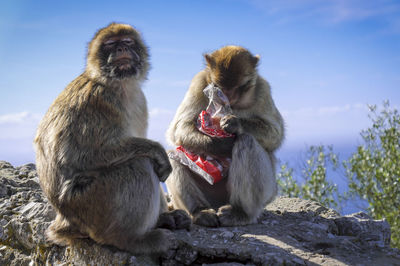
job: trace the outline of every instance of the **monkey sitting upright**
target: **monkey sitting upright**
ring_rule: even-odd
[[[281,145],[284,135],[284,122],[272,99],[269,85],[257,72],[258,56],[254,56],[246,49],[236,46],[226,46],[210,54],[205,54],[207,65],[206,69],[198,73],[193,79],[188,91],[175,116],[167,132],[167,137],[172,144],[180,146],[189,151],[204,156],[228,157],[232,158],[227,177],[215,184],[211,185],[184,165],[177,161],[171,160],[173,171],[166,182],[168,189],[171,194],[174,207],[184,209],[193,215],[193,223],[206,226],[228,226],[243,225],[256,222],[258,217],[267,203],[273,200],[277,191],[277,186],[275,176],[275,162],[274,151]],[[220,127],[229,133],[234,133],[236,138],[221,138],[211,137],[199,131],[196,126],[197,117],[201,111],[206,109],[208,101],[202,90],[211,83],[221,89],[228,98],[233,114],[224,116],[220,121]]]
[[[57,212],[56,218],[48,229],[48,238],[58,244],[73,243],[73,239],[89,237],[99,243],[113,245],[121,249],[136,253],[157,253],[166,251],[171,245],[172,235],[168,230],[156,228],[161,212],[164,220],[168,220],[170,229],[190,226],[190,217],[182,210],[167,212],[167,205],[158,181],[164,181],[172,170],[165,151],[159,143],[146,139],[148,114],[146,100],[141,88],[142,82],[146,79],[149,67],[148,52],[138,32],[129,25],[113,23],[97,32],[88,47],[87,65],[85,71],[67,86],[51,106],[38,127],[35,143],[37,169],[42,189]]]

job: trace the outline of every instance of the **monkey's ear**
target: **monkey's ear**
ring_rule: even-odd
[[[212,68],[214,68],[216,64],[215,61],[215,60],[212,56],[212,55],[206,53],[205,55],[204,53],[204,57],[209,67],[210,66]]]
[[[256,54],[258,55],[253,56],[252,59],[252,63],[254,66],[255,67],[256,67],[260,59],[260,55]]]

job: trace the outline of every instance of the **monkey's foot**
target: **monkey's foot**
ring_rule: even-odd
[[[219,223],[218,222],[218,218],[215,210],[213,209],[203,209],[203,210],[196,212],[193,216],[193,223],[201,226],[212,227],[218,227]]]
[[[57,214],[57,218],[53,221],[49,227],[46,232],[48,240],[49,240],[59,245],[64,245],[71,244],[76,239],[88,238],[89,236],[88,235],[81,232],[78,227],[75,226],[69,223],[69,221],[64,218],[59,214]]]
[[[185,229],[189,230],[191,226],[191,219],[187,212],[183,210],[179,209],[175,210],[163,213],[159,216],[159,221],[158,219],[157,227],[171,229],[171,230],[178,229]]]
[[[255,223],[256,219],[253,219],[249,218],[247,214],[242,210],[238,208],[235,208],[230,205],[226,205],[221,207],[220,207],[217,213],[218,218],[221,226],[240,226]]]
[[[109,243],[114,245],[123,250],[127,250],[131,252],[136,255],[143,254],[166,254],[169,249],[173,249],[177,247],[178,243],[174,234],[174,233],[166,229],[154,229],[140,237],[129,240],[125,242],[123,241],[123,237],[118,240],[117,238],[115,243]]]

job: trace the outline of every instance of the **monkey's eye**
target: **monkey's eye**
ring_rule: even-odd
[[[128,45],[134,44],[134,41],[130,38],[126,38],[122,39],[122,41],[123,42]]]
[[[115,40],[108,40],[104,42],[105,47],[108,48],[112,48],[116,42]]]
[[[250,83],[251,85],[251,80],[248,81],[244,84],[238,87],[238,90],[243,91],[247,91],[249,88]]]
[[[115,42],[115,40],[107,40],[104,44],[108,45],[116,43]]]

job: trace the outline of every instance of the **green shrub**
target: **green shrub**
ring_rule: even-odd
[[[302,182],[298,182],[294,177],[297,172],[286,163],[282,164],[278,177],[278,184],[281,195],[292,197],[299,197],[318,201],[327,207],[341,210],[343,201],[351,196],[357,200],[362,199],[369,203],[369,207],[365,210],[375,219],[386,219],[391,227],[391,243],[392,247],[400,248],[400,116],[397,109],[391,108],[389,102],[385,102],[380,112],[376,106],[369,106],[370,112],[369,117],[372,123],[371,127],[361,132],[363,144],[358,146],[356,150],[347,161],[340,163],[331,146],[311,146],[307,151],[306,159],[300,168],[302,173],[296,176],[301,176]],[[348,192],[340,194],[335,184],[327,180],[327,172],[330,168],[334,171],[344,166],[349,188]]]
[[[317,201],[327,207],[337,209],[341,207],[339,204],[343,198],[338,192],[337,186],[328,180],[327,179],[327,171],[331,166],[333,171],[338,167],[338,157],[333,151],[332,146],[325,147],[321,145],[319,146],[312,146],[308,148],[306,155],[306,161],[300,166],[301,174],[300,174],[302,181],[300,185],[292,176],[295,172],[293,168],[289,167],[287,163],[282,164],[280,171],[278,174],[278,185],[281,195],[292,197],[298,197]]]
[[[377,106],[369,106],[370,110],[370,118],[373,126],[361,132],[361,134],[364,144],[357,147],[357,151],[352,155],[348,161],[344,162],[348,177],[350,193],[368,201],[369,205],[367,210],[372,217],[376,219],[386,218],[390,225],[392,234],[391,241],[392,246],[400,248],[400,117],[398,111],[390,108],[389,102],[385,102],[381,111],[378,111]]]

